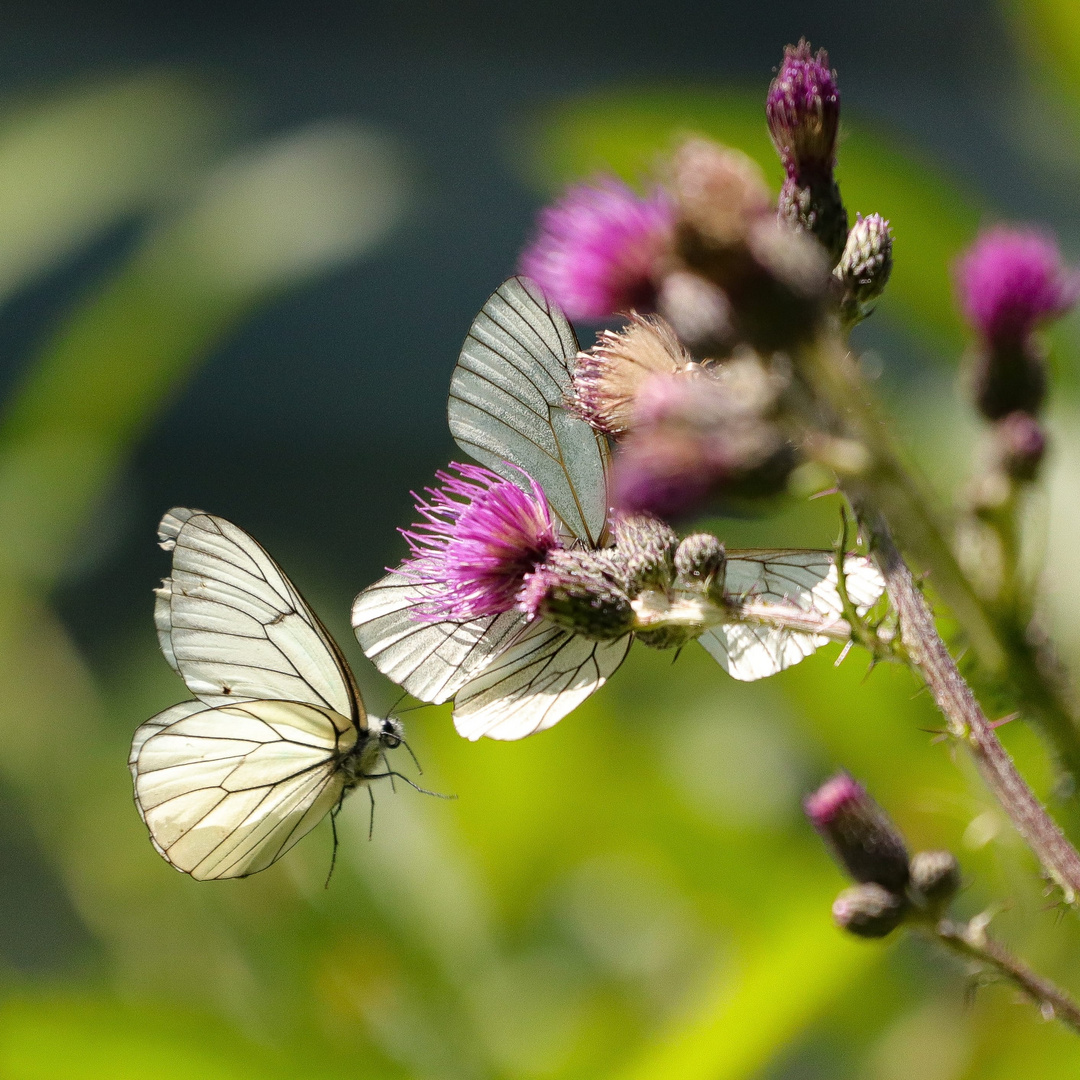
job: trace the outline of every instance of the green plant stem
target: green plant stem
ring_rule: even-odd
[[[841,477],[841,486],[852,501],[871,506],[883,514],[898,543],[929,575],[932,585],[962,627],[983,675],[993,684],[1010,690],[1024,716],[1035,722],[1051,746],[1061,769],[1073,778],[1080,778],[1080,719],[1065,673],[1049,642],[1033,636],[1019,610],[995,612],[979,597],[954,555],[927,491],[904,461],[866,384],[856,361],[837,331],[820,334],[800,355],[801,369],[818,397],[830,407],[849,435],[866,449],[869,461],[865,469]]]
[[[1016,768],[937,631],[932,612],[895,544],[881,513],[857,505],[860,518],[870,537],[871,549],[886,582],[889,597],[899,617],[902,640],[912,664],[920,671],[947,723],[950,734],[967,745],[985,782],[1051,878],[1061,887],[1066,902],[1072,904],[1080,897],[1080,855],[1032,792]]]
[[[1076,1032],[1080,1032],[1080,1006],[1066,993],[1053,983],[1033,971],[997,942],[987,936],[983,919],[974,919],[967,923],[943,919],[925,931],[935,940],[955,954],[984,968],[988,968],[1017,987],[1038,1006],[1045,1019],[1057,1018]]]

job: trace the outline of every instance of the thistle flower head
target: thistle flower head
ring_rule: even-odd
[[[822,48],[815,55],[804,38],[797,46],[786,46],[784,59],[769,89],[766,105],[766,115],[771,136],[789,176],[814,167],[831,170],[835,160],[840,108],[836,72],[829,67],[828,55]]]
[[[644,385],[656,374],[673,374],[690,367],[691,359],[680,344],[673,330],[660,318],[635,315],[622,331],[602,331],[592,349],[578,354],[573,379],[572,409],[595,429],[611,435],[621,434],[629,428],[638,394]]]
[[[1080,294],[1080,278],[1064,264],[1055,240],[1049,235],[1034,229],[999,227],[983,232],[956,263],[956,281],[958,297],[964,315],[986,345],[992,348],[1020,347],[1040,323],[1059,317],[1072,307]]]
[[[872,882],[894,893],[903,892],[909,880],[909,858],[903,839],[883,810],[848,773],[840,773],[832,778],[805,800],[804,807],[809,820],[853,878],[859,882]]]
[[[604,177],[590,184],[572,186],[557,203],[540,213],[536,238],[520,257],[521,271],[535,280],[572,318],[599,320],[619,311],[654,307],[656,270],[670,245],[674,223],[674,211],[666,194],[659,188],[643,199],[616,177]]]
[[[561,546],[556,526],[541,487],[526,474],[532,494],[481,466],[452,463],[449,470],[435,473],[440,486],[426,489],[427,498],[414,495],[421,522],[403,533],[413,554],[401,566],[401,575],[420,584],[424,599],[413,611],[420,621],[464,621],[513,609],[526,578],[553,551]]]

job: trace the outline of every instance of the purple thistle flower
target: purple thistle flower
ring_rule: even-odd
[[[414,608],[414,617],[421,621],[465,621],[514,609],[525,580],[552,551],[561,547],[555,523],[541,487],[522,470],[532,489],[532,495],[482,466],[451,463],[458,476],[442,470],[435,475],[442,487],[426,489],[428,500],[413,493],[422,521],[408,530],[400,530],[413,552],[398,572],[422,585],[423,601]]]
[[[537,236],[519,259],[522,273],[532,278],[562,307],[570,318],[601,320],[618,311],[653,308],[656,299],[655,270],[671,240],[674,227],[674,210],[666,194],[659,187],[644,199],[616,177],[603,177],[591,184],[573,185],[556,204],[543,210],[539,216]]]
[[[813,55],[809,44],[804,38],[797,46],[786,46],[783,62],[768,91],[766,112],[770,134],[790,179],[807,170],[831,171],[835,161],[840,109],[840,100],[835,71],[830,68],[828,56],[823,48]]]
[[[1064,265],[1055,238],[1039,230],[998,227],[983,232],[957,262],[955,270],[958,299],[963,313],[986,345],[992,348],[1018,348],[1041,322],[1061,316],[1073,306],[1080,293],[1080,278]]]

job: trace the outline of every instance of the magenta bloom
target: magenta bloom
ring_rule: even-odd
[[[442,487],[426,489],[428,500],[414,494],[416,508],[423,520],[408,530],[401,530],[413,552],[398,572],[421,585],[425,598],[413,611],[420,621],[462,621],[512,610],[526,578],[561,543],[542,488],[526,474],[532,494],[481,466],[451,463],[458,476],[442,470],[435,474]]]
[[[1080,283],[1076,273],[1066,267],[1053,237],[1037,230],[999,227],[982,233],[958,261],[955,269],[958,298],[964,315],[986,344],[995,348],[1020,346],[1040,322],[1062,316],[1077,300]]]
[[[573,318],[600,320],[620,311],[651,309],[655,303],[655,269],[671,240],[674,224],[674,209],[666,194],[660,188],[644,199],[616,177],[604,177],[593,183],[570,187],[559,202],[540,213],[536,238],[520,257],[521,272],[533,279]]]

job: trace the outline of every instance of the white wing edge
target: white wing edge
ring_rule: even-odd
[[[379,671],[419,700],[434,704],[446,702],[470,679],[474,677],[515,639],[525,625],[526,615],[515,611],[461,623],[449,622],[433,623],[414,619],[412,611],[423,598],[422,584],[408,580],[395,570],[361,592],[355,599],[352,610],[352,625],[361,648]]]
[[[621,664],[632,642],[631,635],[613,642],[594,642],[539,619],[506,650],[460,690],[455,698],[454,721],[457,732],[472,742],[484,737],[510,742],[552,727],[600,687]]]

